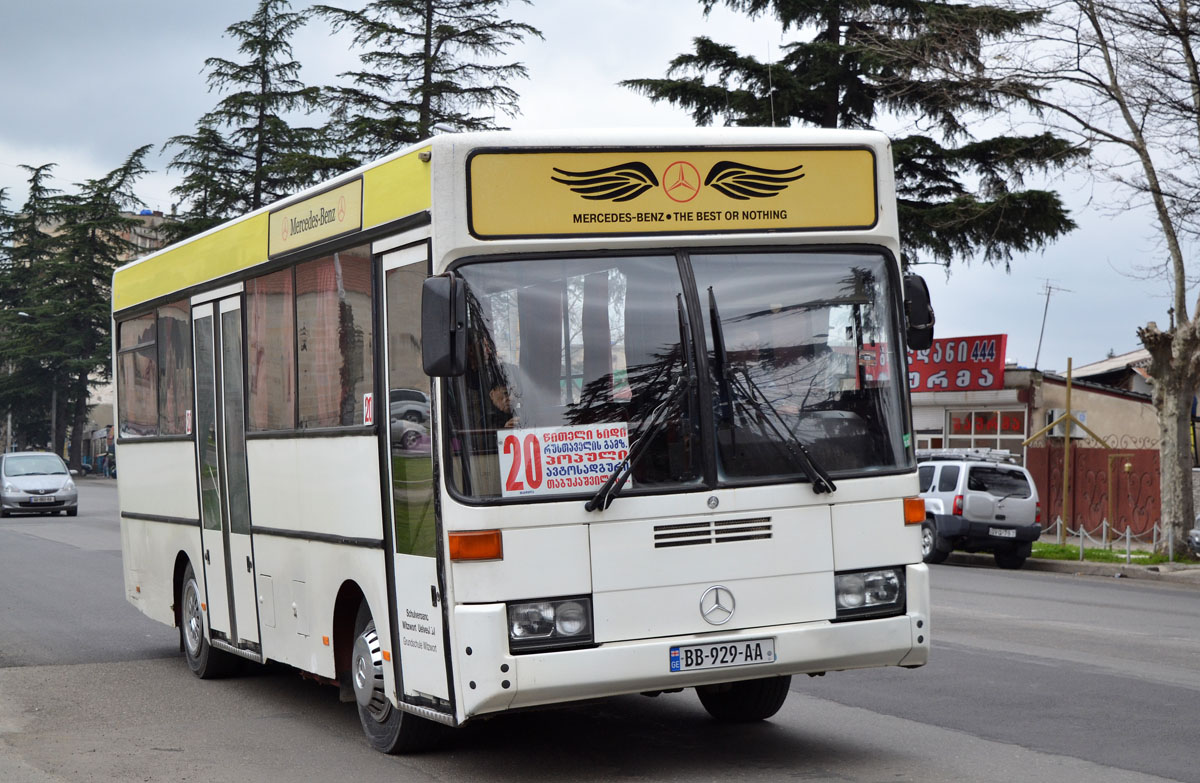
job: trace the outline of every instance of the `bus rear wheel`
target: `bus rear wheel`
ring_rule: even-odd
[[[382,647],[373,619],[365,602],[358,611],[350,672],[360,721],[369,744],[375,749],[388,754],[412,753],[427,749],[437,741],[439,734],[439,725],[397,708],[390,701],[385,693]]]
[[[179,626],[181,646],[184,652],[189,667],[194,674],[202,679],[211,679],[225,676],[232,672],[236,666],[238,659],[224,651],[213,649],[205,635],[203,610],[200,591],[193,567],[189,563],[184,571],[181,595],[181,616]]]
[[[725,722],[743,723],[765,720],[775,715],[782,706],[789,692],[791,676],[776,677],[697,687],[697,693],[703,706],[713,718]]]

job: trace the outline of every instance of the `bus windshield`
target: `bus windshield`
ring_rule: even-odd
[[[468,372],[446,383],[451,484],[458,493],[472,499],[594,494],[637,443],[639,454],[623,493],[812,480],[816,474],[843,477],[911,468],[900,388],[898,322],[887,261],[883,254],[747,250],[610,257],[509,260],[466,264],[458,270],[468,290]]]

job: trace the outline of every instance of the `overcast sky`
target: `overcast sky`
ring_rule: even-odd
[[[0,115],[0,188],[9,188],[9,208],[20,207],[26,175],[18,166],[57,163],[55,184],[62,189],[115,168],[139,145],[156,145],[140,194],[149,207],[169,211],[175,177],[164,172],[167,159],[158,152],[168,137],[193,131],[197,119],[220,99],[207,89],[202,63],[209,56],[238,57],[224,28],[253,14],[254,0],[206,0],[202,3],[134,0],[4,0],[5,21],[0,27],[0,66],[7,92]],[[1078,366],[1139,348],[1135,328],[1153,319],[1165,328],[1168,322],[1169,282],[1137,272],[1162,256],[1149,212],[1120,210],[1120,196],[1109,186],[1075,178],[1050,184],[1062,192],[1081,228],[1042,253],[1015,258],[1010,274],[979,262],[956,263],[948,276],[938,267],[919,268],[932,286],[939,338],[1008,333],[1008,360],[1033,367],[1042,326],[1047,282],[1056,289],[1051,296],[1038,367],[1063,371],[1070,356]],[[514,84],[522,96],[522,116],[505,121],[514,128],[691,126],[685,112],[657,105],[616,85],[620,79],[662,76],[670,58],[688,49],[691,38],[704,34],[761,58],[777,55],[783,36],[774,20],[751,21],[717,8],[706,20],[698,0],[541,0],[534,6],[513,5],[510,14],[536,25],[545,35],[511,52],[530,69],[530,80]],[[330,84],[339,72],[356,66],[356,59],[322,21],[314,20],[293,39],[294,54],[304,65],[302,79],[308,84]],[[306,0],[294,0],[293,9],[307,8]]]

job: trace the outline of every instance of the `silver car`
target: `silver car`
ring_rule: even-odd
[[[61,510],[69,516],[76,516],[78,512],[78,494],[76,486],[65,463],[57,455],[47,452],[16,452],[0,455],[0,518],[16,512],[57,514]]]
[[[923,558],[926,563],[941,563],[954,550],[973,552],[992,552],[998,567],[1014,569],[1020,568],[1031,553],[1032,543],[1041,536],[1041,507],[1036,485],[1027,469],[1012,462],[1008,452],[982,449],[943,449],[918,452],[920,491],[925,501],[926,519],[922,531]]]

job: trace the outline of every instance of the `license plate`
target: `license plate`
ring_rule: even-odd
[[[674,647],[670,648],[669,667],[671,672],[771,663],[775,661],[774,638],[755,639]]]
[[[989,528],[989,535],[1002,538],[1016,538],[1016,530],[1008,528]]]
[[[56,500],[55,496],[51,495],[45,496],[30,496],[30,503],[52,503]]]

